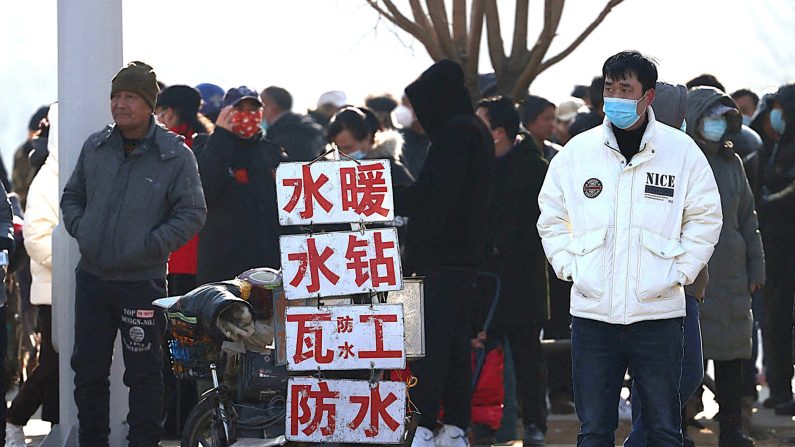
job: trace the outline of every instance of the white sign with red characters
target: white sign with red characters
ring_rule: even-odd
[[[371,384],[367,381],[341,380],[325,380],[308,377],[293,377],[289,379],[287,402],[286,433],[287,440],[297,442],[334,443],[395,444],[403,442],[405,427],[406,399],[406,385],[401,382],[390,382],[382,381]]]
[[[377,291],[387,291],[402,290],[403,284],[397,229],[387,228],[364,231],[323,233],[314,235],[289,235],[280,237],[280,248],[284,282],[285,296],[289,299],[315,298],[325,296],[336,296]]]
[[[284,226],[333,223],[384,222],[394,220],[394,207],[390,166],[388,160],[370,160],[358,162],[346,160],[344,161],[320,161],[313,163],[281,163],[276,170],[277,200],[279,211],[279,223]]]
[[[287,307],[285,311],[286,347],[288,370],[296,371],[379,369],[403,369],[406,363],[403,307],[399,304],[379,304],[371,306],[363,305],[316,307]]]

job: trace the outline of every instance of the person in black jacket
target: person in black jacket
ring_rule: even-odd
[[[546,428],[546,403],[545,366],[543,362],[540,341],[541,326],[549,315],[547,265],[540,237],[534,224],[539,218],[538,194],[549,166],[531,135],[525,132],[519,134],[520,118],[512,99],[501,97],[481,100],[477,105],[476,113],[487,125],[495,142],[496,163],[494,181],[494,196],[500,200],[493,200],[488,212],[494,249],[488,254],[486,269],[500,276],[502,283],[502,292],[498,302],[493,328],[488,335],[490,339],[506,337],[515,366],[519,402],[522,407],[524,430],[524,445],[543,445]]]
[[[487,211],[490,202],[495,158],[492,137],[487,127],[474,113],[461,66],[447,59],[433,65],[405,90],[419,120],[431,140],[428,157],[417,181],[411,186],[395,193],[396,214],[409,216],[404,273],[425,275],[425,307],[426,357],[413,363],[410,368],[419,381],[413,392],[413,400],[422,414],[413,443],[416,447],[435,445],[432,430],[436,427],[440,404],[444,402],[444,426],[436,436],[437,443],[466,446],[465,432],[470,422],[471,381],[470,348],[470,308],[475,292],[474,285],[477,271],[482,266],[489,239]]]
[[[280,268],[279,229],[274,176],[277,165],[288,157],[277,145],[265,139],[259,126],[262,119],[262,105],[256,91],[243,86],[227,90],[214,132],[198,155],[199,168],[208,208],[206,225],[199,234],[197,284],[221,281],[253,267]]]
[[[260,96],[263,106],[263,121],[266,125],[266,133],[268,140],[282,147],[292,161],[311,161],[321,155],[325,145],[322,127],[309,117],[291,112],[293,100],[289,92],[281,87],[271,86],[263,90]]]

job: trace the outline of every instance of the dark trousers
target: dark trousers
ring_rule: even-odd
[[[739,428],[741,421],[741,401],[742,387],[741,389],[743,360],[738,359],[727,361],[714,361],[716,394],[716,399],[719,404],[720,414],[720,424],[721,430],[727,428]]]
[[[769,227],[763,232],[767,273],[767,284],[763,290],[765,304],[764,308],[766,316],[762,329],[767,380],[770,388],[770,396],[776,400],[785,401],[792,399],[793,361],[792,349],[793,313],[793,302],[795,298],[795,253],[792,249],[795,239],[790,228]]]
[[[7,421],[16,425],[25,426],[38,408],[42,406],[42,419],[55,424],[59,422],[59,375],[58,371],[59,361],[58,353],[54,349],[52,342],[52,307],[48,305],[40,305],[38,309],[38,322],[41,332],[41,348],[38,360],[38,364],[26,381],[20,388],[12,403],[7,415]]]
[[[7,348],[8,336],[7,330],[4,326],[0,332],[0,371],[3,372],[0,376],[0,391],[4,397],[7,390],[7,374],[5,374],[5,364]],[[5,397],[3,403],[0,407],[0,421],[6,420],[6,415],[7,411]],[[0,321],[6,322],[6,305],[2,304],[0,307]],[[5,443],[5,430],[3,429],[0,434],[0,440],[4,446]],[[0,285],[0,287],[4,287],[4,285]]]
[[[79,442],[82,447],[107,446],[109,433],[109,378],[116,332],[121,333],[125,369],[123,381],[129,387],[128,440],[130,446],[154,446],[161,440],[164,402],[164,389],[162,373],[163,356],[161,342],[165,326],[165,316],[152,305],[153,300],[166,295],[166,279],[135,281],[106,281],[79,269],[76,273],[75,344],[71,362],[75,375],[75,401],[78,409],[79,431]]]
[[[489,333],[489,337],[495,336],[498,340],[507,337],[514,366],[516,383],[517,399],[522,409],[522,417],[524,425],[533,423],[545,433],[547,428],[546,383],[546,368],[541,350],[540,337],[541,325],[537,322],[529,322],[525,325],[496,328]]]
[[[465,429],[469,426],[471,413],[471,335],[470,310],[476,287],[474,271],[470,272],[445,270],[428,274],[425,280],[424,292],[425,332],[425,357],[409,364],[412,373],[418,380],[417,384],[412,390],[412,399],[421,414],[419,425],[433,430],[436,426],[442,402],[444,406],[444,423]]]
[[[686,296],[686,315],[684,319],[684,346],[679,396],[681,405],[684,406],[702,383],[704,375],[704,365],[699,316],[700,312],[699,305],[695,297]],[[646,435],[641,411],[642,405],[633,381],[631,396],[632,422],[632,429],[623,447],[640,447],[646,445]]]
[[[643,321],[627,325],[610,324],[589,319],[574,317],[572,323],[572,362],[576,412],[581,423],[581,430],[577,437],[577,446],[588,446],[613,447],[615,443],[615,431],[618,426],[618,403],[627,367],[632,371],[637,393],[643,408],[642,418],[646,433],[646,446],[682,446],[679,392],[683,352],[683,318]]]

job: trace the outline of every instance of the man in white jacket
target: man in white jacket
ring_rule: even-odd
[[[679,386],[683,348],[684,285],[691,283],[708,261],[719,236],[722,223],[720,198],[712,172],[699,147],[684,133],[656,121],[651,106],[658,74],[653,61],[636,51],[624,51],[608,58],[604,65],[604,124],[574,137],[552,161],[539,197],[541,214],[537,225],[547,256],[558,277],[573,282],[571,295],[573,380],[577,413],[582,425],[577,446],[613,446],[618,421],[617,406],[625,371],[630,368],[643,409],[642,416],[649,446],[681,446]]]

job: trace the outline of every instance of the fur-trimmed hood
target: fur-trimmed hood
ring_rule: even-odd
[[[397,130],[389,130],[376,133],[374,145],[367,154],[366,159],[383,159],[400,160],[402,156],[402,150],[404,141],[402,136]]]

